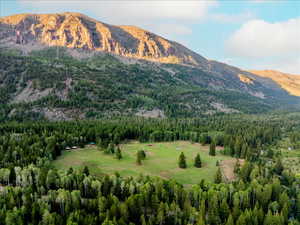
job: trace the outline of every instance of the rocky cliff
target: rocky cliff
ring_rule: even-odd
[[[115,26],[103,23],[78,13],[63,13],[61,14],[21,14],[0,18],[1,27],[0,32],[1,42],[13,43],[21,45],[40,43],[49,46],[60,46],[113,53],[117,55],[166,63],[177,63],[193,65],[203,67],[207,67],[207,60],[178,43],[171,41],[147,31],[134,26]]]

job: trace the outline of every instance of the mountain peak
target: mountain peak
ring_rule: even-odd
[[[4,42],[22,45],[38,43],[48,46],[62,46],[70,48],[77,48],[87,50],[107,52],[122,56],[148,60],[165,63],[173,63],[193,65],[200,67],[206,65],[207,60],[201,56],[190,50],[178,43],[171,41],[135,26],[117,26],[106,24],[91,18],[83,14],[74,12],[64,12],[66,13],[46,14],[21,14],[0,18],[0,25],[8,25],[11,29],[10,35],[6,35]],[[0,36],[4,34],[0,30]]]

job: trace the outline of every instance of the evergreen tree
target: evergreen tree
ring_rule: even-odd
[[[139,151],[136,156],[136,164],[138,165],[142,165],[142,158],[140,153],[139,155]]]
[[[16,175],[14,167],[13,166],[10,170],[9,179],[9,184],[14,186],[15,184],[16,179]]]
[[[89,176],[90,172],[89,174],[89,170],[87,166],[86,165],[83,169],[83,172],[81,172],[87,176]]]
[[[202,164],[201,159],[199,154],[197,154],[196,158],[195,156],[194,165],[195,167],[200,168],[202,167]]]
[[[182,151],[179,157],[179,163],[178,161],[179,168],[187,168],[186,160],[185,156],[183,152]]]
[[[227,220],[226,225],[234,225],[234,223],[232,215],[229,215],[228,219]]]
[[[214,156],[216,155],[216,146],[214,141],[212,142],[211,142],[209,151],[209,155]]]
[[[214,180],[216,184],[222,183],[222,175],[221,170],[222,169],[218,168],[217,172],[216,172]]]
[[[116,153],[116,157],[118,160],[122,159],[122,155],[121,150],[118,146],[117,148],[116,151],[115,155]]]
[[[142,160],[144,160],[146,158],[146,154],[144,150],[140,150],[140,152]]]
[[[115,152],[114,144],[112,143],[110,143],[107,148],[106,148],[104,152],[107,154],[114,154]]]
[[[143,160],[146,158],[146,154],[144,150],[140,150],[140,152],[139,150],[137,154],[139,154],[142,161]]]
[[[284,168],[282,162],[280,158],[279,157],[276,161],[276,163],[274,169],[277,174],[281,175],[283,170],[284,170]]]

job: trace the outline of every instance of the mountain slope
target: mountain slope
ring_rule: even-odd
[[[261,71],[255,70],[248,71],[258,76],[272,79],[274,81],[279,84],[282,88],[289,92],[291,95],[300,96],[300,76],[298,75],[294,75],[283,73],[278,71],[270,70],[265,70]]]
[[[10,35],[7,31],[6,37],[3,33],[2,42],[25,44],[31,44],[37,42],[50,46],[62,46],[72,48],[79,48],[87,50],[102,51],[116,54],[121,56],[132,57],[139,59],[144,59],[167,63],[180,63],[201,66],[205,65],[207,60],[191,51],[178,43],[168,40],[149,32],[134,26],[114,26],[97,21],[82,14],[76,13],[63,13],[61,14],[23,14],[10,16],[0,19],[0,24],[11,26]]]
[[[283,107],[291,107],[299,102],[299,98],[292,96],[277,83],[267,77],[262,77],[229,65],[207,59],[177,43],[168,40],[149,32],[133,26],[114,26],[99,22],[81,14],[73,13],[61,14],[24,14],[0,18],[0,106],[0,120],[11,118],[20,119],[24,117],[45,117],[49,119],[63,119],[99,117],[105,115],[131,115],[181,117],[200,116],[217,113],[260,113]]]

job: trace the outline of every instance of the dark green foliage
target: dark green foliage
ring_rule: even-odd
[[[138,150],[138,155],[139,153],[141,158],[143,161],[146,157],[146,154],[144,150],[140,150],[139,152]]]
[[[141,151],[137,152],[136,157],[136,164],[138,165],[142,165],[142,154],[141,156],[140,152]]]
[[[209,155],[214,156],[216,155],[216,147],[215,142],[212,142],[210,145],[209,151]]]
[[[86,174],[84,175],[89,176],[90,172],[89,174],[89,169],[86,165],[83,169],[83,174]]]
[[[199,154],[197,154],[196,158],[195,156],[194,165],[195,167],[200,168],[202,167],[202,162]]]
[[[110,143],[107,148],[106,148],[104,152],[107,154],[114,154],[115,152],[115,147],[113,143]]]
[[[223,178],[222,173],[220,168],[218,168],[217,172],[216,172],[214,180],[216,184],[218,184],[222,183]]]
[[[279,157],[276,161],[275,168],[274,168],[276,173],[280,175],[282,174],[282,172],[284,169],[282,162],[280,158]]]
[[[116,154],[115,152],[116,157],[118,160],[122,159],[122,155],[120,147],[118,146],[116,150]]]
[[[187,168],[186,158],[183,152],[181,152],[181,153],[178,160],[178,164],[179,168],[185,169],[186,168]]]
[[[299,224],[300,214],[300,195],[299,178],[283,167],[279,159],[260,156],[260,150],[273,146],[286,133],[300,128],[299,117],[281,117],[276,115],[270,120],[258,117],[254,121],[245,117],[214,117],[199,119],[175,120],[159,119],[161,120],[129,118],[103,119],[99,121],[55,122],[0,123],[0,224],[80,224],[84,225],[111,224],[217,224],[254,224]],[[167,141],[200,139],[200,134],[209,132],[222,136],[226,147],[239,152],[239,147],[233,147],[237,142],[239,146],[247,146],[246,160],[239,170],[236,181],[229,184],[223,183],[221,171],[219,167],[214,184],[203,180],[192,187],[186,187],[171,180],[154,177],[142,176],[135,179],[131,177],[121,177],[117,174],[110,176],[100,174],[96,176],[91,175],[87,167],[81,170],[71,169],[64,171],[56,171],[49,166],[49,162],[59,155],[69,146],[78,146],[92,142],[106,146],[116,141],[141,140],[147,142],[153,137]],[[210,134],[215,141],[216,135]],[[117,146],[114,154],[118,153]],[[185,159],[183,152],[181,157]]]

